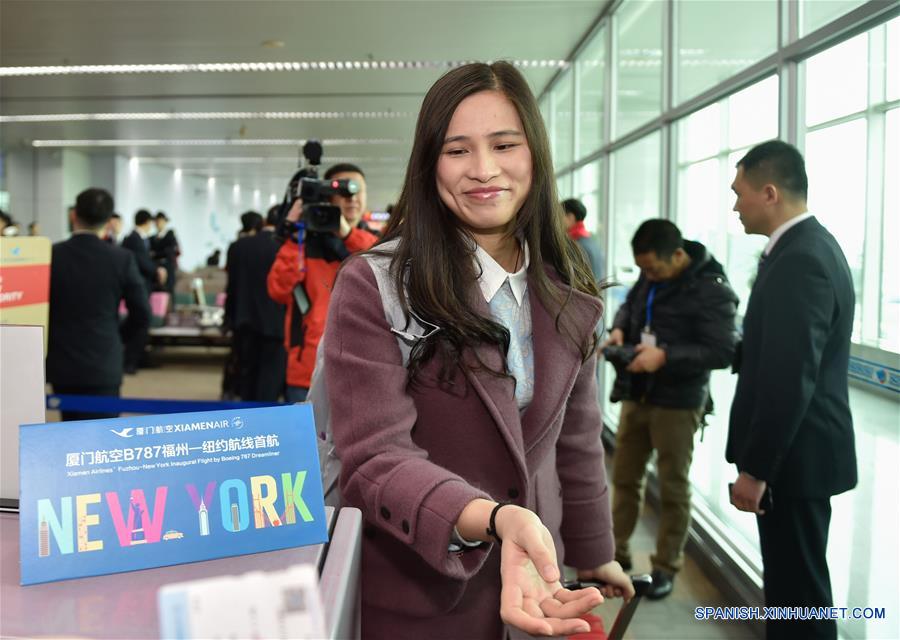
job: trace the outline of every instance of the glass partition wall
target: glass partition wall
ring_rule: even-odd
[[[853,272],[857,303],[853,341],[900,369],[900,140],[900,4],[875,0],[620,0],[603,4],[600,16],[571,57],[571,64],[557,74],[540,96],[543,114],[552,119],[553,150],[560,198],[580,197],[588,209],[587,227],[602,240],[608,276],[618,284],[605,292],[607,327],[637,275],[629,242],[639,223],[650,217],[666,217],[678,224],[686,238],[702,241],[725,267],[744,312],[764,237],[745,235],[734,211],[730,186],[738,159],[753,145],[777,137],[797,145],[806,156],[810,185],[809,208],[840,242]],[[836,606],[857,606],[900,601],[896,576],[900,530],[900,479],[895,461],[900,453],[900,412],[897,395],[887,398],[856,387],[851,389],[860,471],[860,487],[833,500],[832,536],[829,553]],[[726,487],[736,473],[724,460],[727,418],[736,380],[729,371],[714,372],[711,389],[717,410],[696,449],[692,473],[695,513],[744,571],[749,586],[762,585],[755,520],[730,506]],[[900,637],[900,622],[856,620],[838,623],[843,637]],[[606,425],[615,431],[619,404],[601,401]],[[603,364],[600,385],[608,392],[615,372]]]

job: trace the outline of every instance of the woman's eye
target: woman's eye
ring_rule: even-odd
[[[517,147],[519,145],[516,143],[501,143],[496,146],[497,150],[503,151]]]
[[[445,153],[450,156],[457,156],[461,155],[465,153],[465,149],[461,149],[457,148],[458,149],[448,149]]]

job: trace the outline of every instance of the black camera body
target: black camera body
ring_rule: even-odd
[[[330,204],[330,198],[336,195],[350,197],[359,192],[360,186],[356,181],[348,179],[335,179],[319,180],[318,169],[323,151],[321,143],[315,140],[308,140],[301,150],[308,164],[298,171],[291,179],[279,214],[279,235],[295,239],[301,224],[306,231],[314,233],[328,233],[338,231],[340,227],[341,212],[340,207]],[[302,199],[303,206],[299,222],[291,222],[286,219],[288,213],[297,199]]]
[[[632,345],[608,345],[603,350],[603,357],[615,367],[625,367],[629,365],[636,355],[635,347]]]

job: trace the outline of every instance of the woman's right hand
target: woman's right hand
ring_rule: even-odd
[[[570,591],[562,587],[554,543],[550,533],[534,512],[514,505],[507,505],[497,511],[495,522],[497,533],[501,540],[501,592],[500,613],[503,621],[533,635],[558,636],[590,631],[589,624],[580,617],[604,601],[598,589],[592,588]]]

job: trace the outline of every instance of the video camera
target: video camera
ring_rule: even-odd
[[[603,348],[602,352],[605,359],[616,367],[625,367],[630,364],[637,354],[633,345],[609,345]]]
[[[306,163],[292,178],[288,185],[279,215],[278,231],[281,236],[296,239],[297,232],[302,225],[307,232],[318,233],[334,232],[340,229],[341,208],[330,203],[330,198],[336,195],[350,197],[359,192],[360,186],[356,181],[349,179],[340,179],[318,180],[318,169],[323,151],[321,143],[316,140],[308,140],[301,149]],[[299,222],[287,221],[287,216],[296,199],[302,199],[303,205]]]

